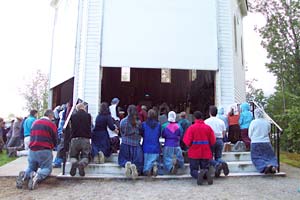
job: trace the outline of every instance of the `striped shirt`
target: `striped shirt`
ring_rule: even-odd
[[[30,150],[35,151],[48,149],[52,150],[53,149],[57,142],[57,129],[55,124],[51,122],[48,118],[44,117],[40,119],[35,121],[32,126],[30,134],[30,142],[29,146]]]

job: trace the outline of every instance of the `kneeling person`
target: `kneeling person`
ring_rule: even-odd
[[[81,176],[85,176],[85,173],[84,168],[88,165],[89,159],[89,155],[91,151],[91,146],[90,142],[91,134],[91,116],[90,114],[86,112],[84,104],[80,103],[75,106],[77,107],[76,108],[77,112],[71,116],[71,121],[72,137],[70,147],[70,161],[72,165],[71,167],[70,174],[71,176],[75,176],[76,172],[77,167],[78,168],[80,177]]]
[[[30,137],[29,149],[28,162],[28,167],[25,171],[21,171],[17,177],[16,184],[17,188],[22,189],[24,184],[24,183],[28,181],[28,188],[32,190],[38,185],[36,184],[43,180],[51,174],[52,170],[52,161],[53,159],[52,150],[56,144],[57,138],[57,130],[56,126],[52,121],[54,118],[54,114],[52,110],[47,110],[42,118],[34,122],[31,128]]]
[[[188,155],[190,163],[190,173],[193,178],[197,179],[197,184],[202,186],[205,176],[209,185],[213,184],[212,177],[209,170],[210,162],[212,158],[212,153],[210,148],[214,145],[216,141],[213,130],[209,126],[204,123],[203,119],[203,115],[200,111],[196,111],[194,114],[195,119],[195,123],[188,128],[184,136],[183,140],[185,144],[189,147],[188,151]],[[200,166],[200,171],[198,170]]]

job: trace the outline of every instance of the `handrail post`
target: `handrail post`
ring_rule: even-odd
[[[280,172],[280,136],[282,133],[282,131],[279,131],[277,134],[277,154],[278,168],[278,172]]]

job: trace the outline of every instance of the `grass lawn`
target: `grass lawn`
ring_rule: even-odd
[[[5,149],[1,154],[0,152],[0,166],[1,166],[16,159],[17,158],[13,157],[9,158],[6,154],[6,153]]]
[[[300,168],[300,154],[295,153],[281,152],[280,157],[280,161],[289,165]]]

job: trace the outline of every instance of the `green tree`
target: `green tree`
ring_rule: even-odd
[[[300,127],[299,123],[300,117],[300,103],[298,103],[300,99],[300,26],[300,0],[249,0],[249,6],[251,11],[261,13],[266,19],[266,24],[262,28],[256,29],[262,38],[262,46],[267,50],[269,62],[265,64],[269,71],[275,75],[277,79],[277,83],[276,92],[268,100],[266,109],[271,116],[284,128],[283,143],[283,148],[284,148],[290,151],[296,151],[300,152]]]
[[[246,83],[246,98],[247,102],[249,102],[254,101],[260,105],[260,106],[265,107],[267,100],[262,89],[258,88],[260,89],[255,88],[253,84],[258,80],[255,79],[251,79],[253,80],[247,80]]]
[[[26,102],[25,109],[29,111],[35,108],[38,112],[39,117],[43,115],[45,111],[48,107],[48,97],[49,93],[48,86],[48,76],[40,71],[42,70],[37,70],[35,74],[32,78],[25,86],[21,93],[25,99]]]

